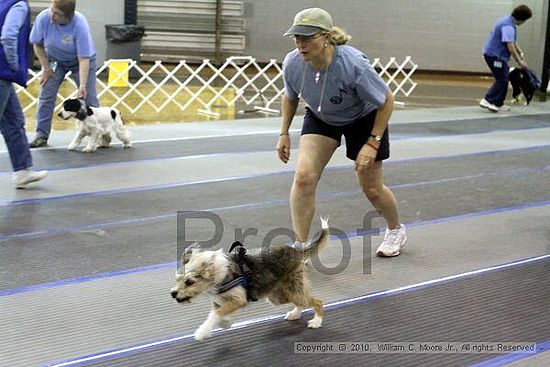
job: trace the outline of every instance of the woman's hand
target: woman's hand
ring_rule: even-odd
[[[280,160],[284,163],[287,164],[290,158],[290,138],[288,134],[281,134],[279,137],[276,147],[277,152]]]
[[[377,153],[377,149],[370,145],[364,144],[359,152],[357,157],[355,161],[355,171],[366,170],[370,168],[375,161]]]
[[[87,95],[86,85],[80,85],[79,87],[78,94],[78,98],[85,99]]]
[[[44,86],[48,80],[55,77],[55,73],[50,69],[46,69],[44,70],[43,71],[40,80],[40,86]]]

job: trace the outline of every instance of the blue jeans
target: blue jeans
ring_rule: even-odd
[[[28,168],[32,166],[32,159],[24,126],[25,120],[17,95],[11,82],[0,79],[0,130],[3,136],[7,146],[13,170],[17,171]]]
[[[36,114],[37,126],[36,131],[38,137],[44,137],[48,139],[51,129],[53,113],[55,108],[57,93],[62,82],[67,72],[71,72],[70,76],[79,87],[79,65],[78,60],[70,61],[62,61],[50,59],[50,62],[57,62],[54,77],[50,79],[40,88],[37,115]],[[87,83],[87,92],[86,103],[90,106],[95,107],[99,107],[99,102],[97,97],[95,72],[96,70],[96,59],[90,59],[90,66]]]
[[[499,107],[503,105],[505,100],[508,88],[509,76],[509,66],[507,61],[492,56],[484,55],[485,60],[491,71],[496,80],[487,93],[485,99],[490,103]]]

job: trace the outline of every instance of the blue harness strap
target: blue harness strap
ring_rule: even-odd
[[[218,286],[217,294],[221,294],[224,293],[237,286],[242,286],[247,289],[248,283],[244,276],[241,276],[234,279],[224,283],[219,287]]]
[[[255,301],[258,299],[252,295],[250,291],[250,283],[247,277],[250,277],[250,270],[246,262],[245,256],[246,254],[246,250],[241,242],[237,241],[231,245],[229,251],[230,253],[234,251],[233,255],[234,259],[238,266],[240,272],[240,276],[234,279],[221,284],[218,288],[217,294],[222,294],[237,286],[241,286],[245,288],[247,292],[247,298],[250,300]]]

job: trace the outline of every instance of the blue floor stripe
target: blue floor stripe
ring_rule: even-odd
[[[133,274],[137,274],[165,268],[175,268],[177,264],[174,262],[154,265],[114,272],[105,273],[97,275],[74,278],[64,280],[25,287],[16,288],[12,289],[0,290],[0,297],[32,292],[42,290],[60,287],[75,284]],[[467,219],[481,217],[501,213],[546,206],[550,205],[550,200],[540,202],[524,204],[518,206],[503,208],[499,208],[472,213],[423,221],[405,223],[408,228],[419,228],[438,224],[454,222]],[[365,235],[377,235],[380,229],[375,229],[368,233],[357,233],[356,231],[345,234],[350,238],[361,237]],[[332,239],[337,239],[334,235]]]
[[[538,354],[550,351],[550,341],[546,341],[542,342],[536,342],[536,351],[534,354],[518,353],[512,353],[493,358],[485,361],[470,365],[470,367],[497,367],[504,366],[510,364],[514,362],[533,357]]]
[[[138,217],[115,221],[66,227],[50,228],[44,230],[6,235],[0,235],[0,241],[4,241],[23,238],[29,238],[50,236],[68,232],[72,232],[126,225],[168,219],[176,216],[176,213],[167,213],[146,217]],[[446,183],[479,178],[522,174],[520,173],[537,172],[542,171],[550,168],[550,164],[545,166],[537,166],[473,175],[447,178],[438,180],[426,181],[395,185],[390,186],[391,189],[399,189]],[[289,199],[281,199],[223,207],[203,209],[202,210],[211,212],[236,209],[242,209],[272,205],[287,204]],[[362,192],[359,190],[320,194],[316,197],[321,198],[343,197],[353,195]]]
[[[274,172],[256,175],[249,175],[192,181],[181,182],[177,183],[158,185],[153,185],[140,187],[108,190],[93,192],[64,195],[33,199],[5,201],[0,201],[0,207],[5,206],[9,206],[33,204],[50,201],[97,197],[104,196],[127,193],[133,193],[146,191],[159,190],[202,184],[260,178],[278,175],[293,174],[293,169],[287,169]],[[385,165],[394,165],[405,164],[413,162],[443,160],[452,159],[460,157],[466,157],[485,156],[512,152],[516,153],[521,152],[525,152],[549,148],[550,145],[539,146],[507,150],[500,150],[485,152],[461,154],[450,155],[438,157],[431,157],[413,158],[387,161]],[[340,169],[353,166],[351,163],[342,165],[327,167],[327,170],[336,169]]]

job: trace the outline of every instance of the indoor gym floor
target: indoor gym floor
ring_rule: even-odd
[[[400,257],[388,259],[371,256],[382,236],[357,233],[372,210],[359,190],[351,163],[340,148],[329,164],[318,190],[317,215],[330,215],[330,225],[348,235],[349,243],[332,236],[329,247],[319,256],[323,269],[314,266],[310,272],[312,287],[327,305],[323,329],[307,330],[308,312],[297,322],[282,321],[285,310],[259,301],[238,314],[234,327],[198,344],[191,336],[210,310],[208,296],[189,304],[179,305],[170,298],[177,258],[177,211],[197,211],[216,214],[224,224],[220,245],[227,249],[238,230],[257,229],[257,235],[247,237],[246,246],[257,249],[267,234],[278,227],[291,228],[288,197],[293,175],[293,159],[287,166],[278,161],[274,149],[280,125],[280,117],[163,125],[132,126],[134,149],[123,150],[119,145],[90,154],[65,150],[75,131],[54,131],[47,149],[32,150],[36,168],[51,170],[47,179],[25,190],[14,190],[5,146],[0,147],[0,366],[304,366],[308,365],[421,366],[548,366],[550,359],[550,105],[534,101],[529,107],[515,106],[511,112],[492,114],[475,106],[395,110],[391,123],[392,158],[385,163],[385,179],[397,197],[403,223],[407,224],[409,241]],[[537,342],[537,354],[443,353],[392,353],[302,354],[294,352],[295,342]],[[186,240],[208,240],[214,235],[213,223],[198,219],[187,222]],[[301,121],[297,117],[291,129],[295,149]]]

